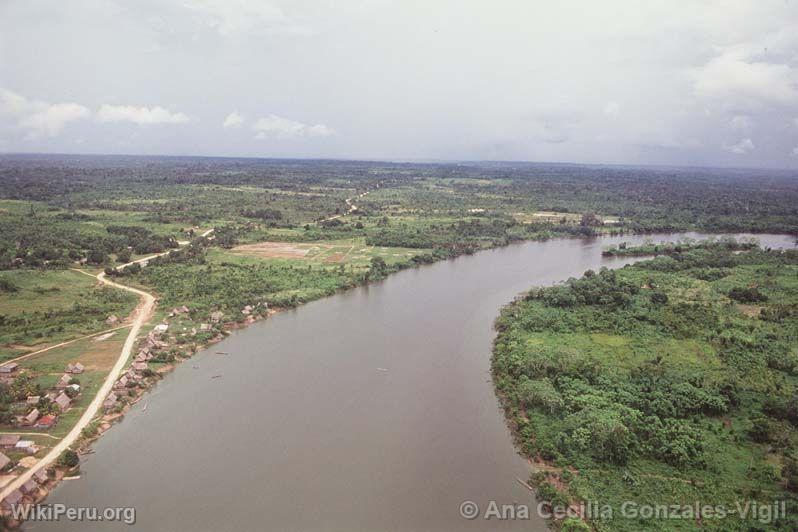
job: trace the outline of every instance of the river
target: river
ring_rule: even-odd
[[[74,506],[103,507],[135,506],[137,531],[339,531],[343,532],[499,530],[546,530],[545,522],[535,515],[532,494],[516,480],[529,478],[528,464],[516,453],[492,386],[489,370],[494,321],[501,307],[532,285],[548,285],[602,266],[619,267],[636,259],[600,257],[602,248],[623,241],[672,240],[682,235],[655,235],[521,243],[398,273],[381,282],[323,299],[242,329],[178,367],[93,446],[96,453],[83,457],[81,480],[64,481],[46,501]],[[459,513],[460,504],[467,500],[476,502],[484,513],[489,503],[530,505],[530,520],[465,520]],[[125,524],[62,522],[25,524],[25,530],[131,530]],[[763,246],[793,247],[790,237],[759,235]]]

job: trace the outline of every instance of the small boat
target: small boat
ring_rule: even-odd
[[[148,407],[148,403],[146,403],[142,409],[142,412],[146,411]]]
[[[220,374],[216,375],[213,375],[211,378],[213,379],[220,378],[223,376]]]
[[[229,355],[229,353],[228,352],[218,351],[217,350],[216,354],[221,355]]]

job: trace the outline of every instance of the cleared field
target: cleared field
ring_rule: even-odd
[[[234,254],[250,256],[265,259],[290,259],[326,263],[367,264],[374,257],[382,257],[387,263],[404,261],[424,251],[410,248],[370,246],[366,244],[364,238],[352,238],[354,239],[323,241],[303,243],[293,242],[263,242],[238,246],[229,251]]]
[[[69,308],[73,306],[76,301],[80,301],[85,292],[93,287],[96,281],[78,272],[70,270],[10,270],[0,272],[0,279],[6,281],[16,288],[14,292],[0,292],[0,314],[11,315],[24,311],[29,312]]]
[[[6,288],[0,292],[0,342],[0,361],[7,360],[28,352],[109,328],[105,320],[111,314],[121,317],[127,316],[136,305],[135,297],[116,289],[96,286],[96,280],[75,270],[9,270],[0,272],[0,280],[5,282]]]

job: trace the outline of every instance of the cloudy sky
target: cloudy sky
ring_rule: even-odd
[[[798,2],[794,0],[641,1],[459,0],[0,0],[0,152],[47,152],[468,160],[518,160],[650,164],[798,167]]]

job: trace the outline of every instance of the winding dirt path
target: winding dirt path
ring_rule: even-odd
[[[155,307],[156,299],[153,295],[142,290],[114,282],[106,278],[105,272],[101,272],[95,276],[100,283],[139,295],[141,299],[139,304],[133,313],[134,317],[131,328],[118,358],[99,390],[77,422],[66,436],[59,442],[38,462],[14,480],[8,483],[0,492],[0,501],[4,500],[8,495],[33,477],[35,473],[50,465],[79,438],[83,429],[88,426],[97,413],[109,392],[125,367],[132,352],[142,326],[151,318]],[[171,252],[171,250],[165,252],[145,257],[118,267],[119,269],[135,263],[146,265],[148,261]],[[200,236],[207,237],[214,229],[210,229]],[[181,247],[187,243],[181,242]]]
[[[108,329],[90,334],[62,342],[37,350],[3,362],[3,364],[20,361],[48,351],[54,349],[61,347],[86,339],[112,332],[129,327],[129,324],[124,325]],[[74,270],[84,274],[91,275],[81,270]]]

